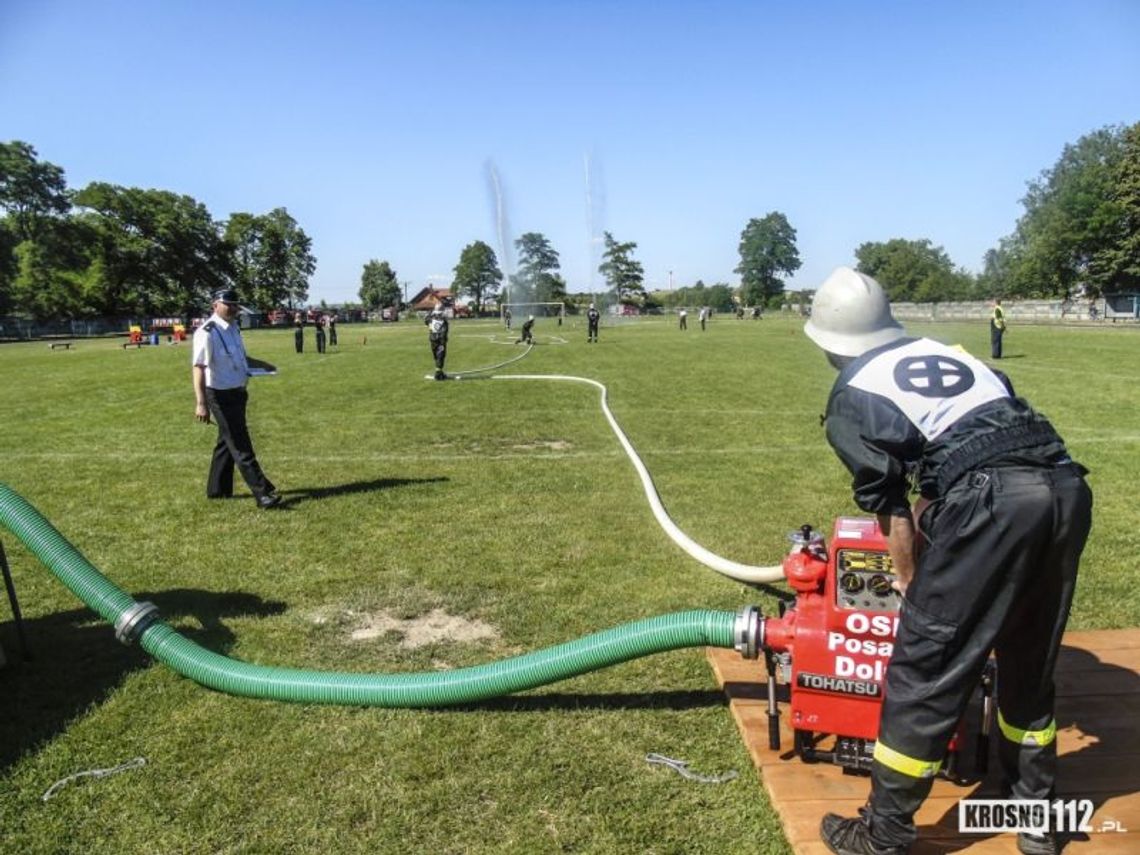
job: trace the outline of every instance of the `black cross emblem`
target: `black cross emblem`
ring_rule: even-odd
[[[894,380],[901,390],[932,398],[945,398],[957,396],[969,390],[975,384],[975,376],[969,367],[961,361],[945,356],[926,355],[907,358],[899,361],[894,368]]]

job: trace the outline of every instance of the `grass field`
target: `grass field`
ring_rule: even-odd
[[[338,352],[295,354],[290,329],[247,332],[249,352],[279,364],[280,375],[251,382],[251,426],[259,458],[288,501],[281,511],[259,512],[241,484],[238,499],[209,503],[202,494],[215,429],[194,423],[187,346],[123,350],[113,341],[82,341],[74,351],[51,351],[42,343],[0,345],[0,478],[28,499],[103,572],[135,597],[157,603],[168,621],[208,648],[249,662],[352,671],[414,671],[476,664],[568,640],[621,623],[684,608],[774,607],[772,598],[704,569],[673,545],[656,525],[629,463],[600,412],[597,391],[576,384],[486,380],[426,383],[432,364],[422,324],[341,328]],[[648,657],[521,695],[459,709],[427,711],[306,706],[236,698],[206,690],[113,641],[113,632],[2,530],[36,659],[20,663],[9,613],[0,607],[0,638],[11,662],[0,673],[0,851],[17,853],[202,852],[786,852],[786,844],[700,650]],[[671,516],[686,533],[718,554],[748,563],[775,564],[786,549],[785,533],[807,521],[829,530],[834,516],[854,512],[846,474],[828,448],[818,418],[835,374],[793,321],[717,319],[703,332],[658,319],[602,328],[600,345],[586,345],[584,326],[539,321],[535,350],[502,372],[583,375],[607,384],[611,408],[650,470]],[[1096,517],[1070,626],[1077,628],[1140,626],[1140,544],[1134,486],[1140,473],[1140,418],[1136,368],[1140,334],[1133,330],[1013,327],[1002,365],[1019,391],[1051,418],[1091,474]],[[485,637],[405,648],[398,632],[367,632],[379,618],[418,619],[435,611],[490,627]],[[490,321],[453,323],[449,371],[498,363],[521,351]],[[723,785],[696,784],[643,760],[650,751],[686,759],[698,773],[740,772]],[[988,332],[984,325],[911,327],[985,356]],[[79,780],[42,802],[50,784],[80,770],[109,767],[141,755],[146,766],[108,778]]]

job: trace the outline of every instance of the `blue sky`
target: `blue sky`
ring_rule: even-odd
[[[314,302],[356,299],[362,265],[371,258],[388,260],[411,289],[447,282],[464,245],[482,239],[500,251],[487,170],[500,175],[509,233],[543,232],[559,253],[572,292],[599,286],[590,234],[607,227],[621,241],[636,241],[649,288],[726,281],[736,285],[739,235],[750,218],[781,210],[797,230],[802,266],[788,286],[814,287],[864,241],[929,238],[968,270],[1016,223],[1026,182],[1054,164],[1064,145],[1099,126],[1140,121],[1140,1],[1116,0],[1069,2],[624,2],[145,2],[0,0],[0,140],[23,139],[65,170],[72,188],[94,180],[183,192],[206,204],[215,218],[285,206],[312,238],[318,263],[310,294]]]

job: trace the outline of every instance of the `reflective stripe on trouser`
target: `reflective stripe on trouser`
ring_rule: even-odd
[[[998,660],[998,704],[1009,720],[1040,731],[1051,721],[1054,696],[1053,671],[1073,592],[1078,564],[1091,521],[1091,495],[1076,465],[1048,469],[1013,468],[978,471],[965,475],[922,520],[928,543],[907,593],[887,677],[878,739],[890,751],[877,752],[872,769],[871,822],[873,840],[882,845],[909,844],[914,838],[913,815],[929,792],[933,778],[908,773],[922,767],[891,761],[899,756],[926,764],[941,760],[992,649]],[[1044,746],[1020,746],[1002,738],[999,756],[1015,797],[1046,798],[1055,778],[1055,740]]]

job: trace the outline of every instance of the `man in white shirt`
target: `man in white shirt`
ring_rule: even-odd
[[[246,421],[247,392],[246,387],[251,368],[274,372],[275,366],[246,356],[237,320],[240,309],[236,292],[231,289],[221,289],[213,295],[213,315],[194,333],[192,353],[192,380],[196,401],[195,418],[208,425],[212,420],[218,424],[218,438],[214,450],[206,488],[207,498],[227,498],[233,496],[233,471],[236,464],[261,509],[268,509],[280,505],[281,499],[272,483],[262,471],[254,452]]]

